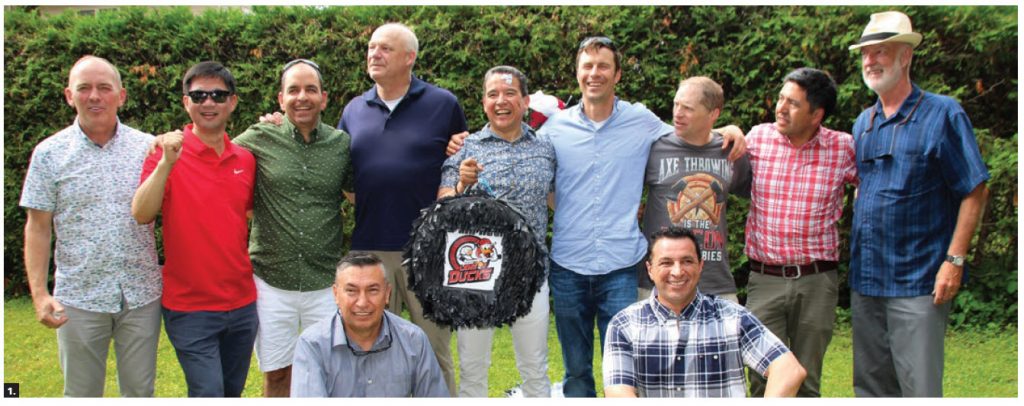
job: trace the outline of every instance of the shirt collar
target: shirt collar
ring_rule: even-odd
[[[198,156],[209,155],[217,158],[216,152],[210,147],[203,143],[193,131],[194,123],[190,123],[184,127],[183,151],[189,151]],[[224,150],[219,159],[224,159],[235,154],[233,146],[226,132],[222,134],[224,142]]]
[[[114,133],[112,137],[105,145],[101,146],[97,144],[89,138],[81,127],[78,117],[76,116],[74,120],[73,127],[82,141],[97,148],[103,149],[107,148],[120,138],[119,136],[124,129],[118,117],[116,124]]]
[[[402,96],[403,100],[408,99],[414,99],[423,94],[426,88],[426,83],[412,74],[409,88],[406,93]],[[377,105],[381,107],[387,108],[387,106],[378,94],[376,84],[363,94],[363,96],[367,103]]]
[[[348,346],[348,341],[345,333],[341,313],[337,311],[332,319],[331,336],[331,342],[333,347]],[[382,317],[381,329],[379,334],[372,347],[369,351],[379,348],[391,335],[390,321],[388,317],[388,312],[385,311]],[[392,341],[395,338],[391,337]]]
[[[659,323],[663,323],[670,320],[685,320],[692,319],[697,313],[701,303],[705,297],[698,289],[693,300],[684,308],[678,317],[673,311],[663,304],[657,298],[657,288],[652,288],[652,293],[648,300],[655,316]]]
[[[512,143],[517,143],[521,141],[534,138],[536,135],[533,129],[529,125],[524,122],[521,122],[522,135]],[[509,142],[501,137],[492,130],[490,124],[488,123],[480,130],[481,138],[486,139],[492,138],[496,140],[507,142]]]
[[[283,128],[287,134],[290,134],[297,141],[302,144],[306,143],[305,139],[297,127],[293,124],[289,118],[285,117],[283,121]],[[316,124],[311,131],[309,145],[317,142],[319,138],[319,131],[322,122],[320,118],[318,118]]]
[[[883,106],[880,97],[876,102],[873,108],[876,112],[876,116],[881,120],[881,123],[886,123],[897,119],[901,120],[911,114],[912,111],[920,98],[923,97],[923,92],[916,84],[912,82],[912,91],[902,103],[897,113],[887,118],[882,114],[883,110]]]
[[[584,102],[582,99],[576,106],[574,106],[578,108],[577,114],[580,121],[586,123],[596,123],[585,115]],[[603,121],[607,124],[620,111],[619,104],[620,99],[615,95],[613,102],[613,109],[611,114]]]

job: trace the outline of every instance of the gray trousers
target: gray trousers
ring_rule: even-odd
[[[414,292],[408,289],[408,280],[406,270],[402,265],[402,253],[398,251],[370,251],[382,259],[387,280],[392,287],[392,291],[389,299],[388,310],[400,316],[403,302],[409,310],[411,321],[418,326],[426,333],[444,377],[451,396],[456,396],[455,368],[450,348],[451,330],[438,325],[424,317],[422,307]]]
[[[807,372],[806,377],[796,394],[800,397],[820,397],[820,384],[824,356],[832,337],[838,296],[838,276],[836,270],[791,279],[751,272],[748,287],[748,298],[746,306],[762,323],[788,347]],[[766,379],[751,369],[748,374],[751,396],[763,397],[766,386]]]
[[[938,306],[934,305],[932,296],[905,297],[892,298],[863,296],[852,291],[851,296],[851,311],[853,335],[854,390],[856,397],[941,397],[944,361],[944,339],[951,302]]]
[[[122,311],[113,314],[93,312],[64,305],[68,322],[57,329],[58,349],[60,363],[64,377],[64,397],[102,397],[104,391],[108,351],[113,338],[117,365],[118,381],[121,397],[152,397],[154,392],[156,356],[160,333],[160,299],[138,308],[129,310],[122,299]]]

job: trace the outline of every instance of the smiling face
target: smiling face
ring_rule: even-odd
[[[614,98],[614,90],[621,77],[621,71],[617,69],[615,65],[614,52],[607,48],[598,48],[594,50],[585,50],[579,54],[577,66],[577,79],[585,101],[594,104],[601,104],[610,103]]]
[[[79,125],[88,132],[91,128],[104,127],[110,127],[116,124],[118,108],[124,104],[126,97],[126,92],[121,86],[113,67],[98,58],[88,58],[78,63],[70,72],[68,86],[65,90],[66,103],[75,108],[78,115]]]
[[[861,52],[862,72],[863,80],[868,87],[879,94],[885,93],[894,88],[904,78],[910,79],[905,72],[909,69],[909,63],[912,49],[909,45],[893,43],[880,43],[859,48]]]
[[[649,275],[654,282],[657,289],[657,298],[662,304],[679,314],[695,297],[703,263],[692,240],[685,238],[661,238],[657,240],[651,250],[651,257],[647,264]]]
[[[519,79],[513,75],[505,73],[495,73],[486,81],[483,102],[484,110],[492,130],[499,135],[516,134],[521,130],[521,123],[528,106],[529,98],[521,93]]]
[[[383,315],[391,289],[385,279],[384,271],[380,264],[363,266],[352,265],[338,273],[335,283],[332,289],[346,330],[357,336],[376,336],[381,326]]]
[[[779,95],[776,107],[776,120],[775,125],[778,131],[789,138],[808,139],[815,133],[824,116],[824,108],[813,109],[807,97],[806,91],[796,83],[791,81],[785,83]]]
[[[310,130],[315,127],[319,119],[321,111],[325,110],[327,103],[327,93],[322,91],[319,76],[314,68],[304,63],[297,63],[284,73],[282,80],[282,89],[278,96],[279,103],[285,114],[292,123],[301,130]]]
[[[367,70],[370,77],[377,83],[386,82],[409,77],[411,74],[416,55],[415,51],[409,47],[411,33],[406,32],[399,28],[391,26],[384,26],[376,30],[372,35],[367,48]]]
[[[224,132],[228,121],[237,104],[237,95],[232,94],[222,103],[216,103],[211,96],[197,103],[192,101],[189,95],[183,96],[183,102],[186,110],[195,125],[193,131],[198,134],[211,135],[220,134]],[[189,92],[198,91],[205,91],[209,92],[217,90],[227,92],[229,88],[221,77],[195,77],[189,87]]]

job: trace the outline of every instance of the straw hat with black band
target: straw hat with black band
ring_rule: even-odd
[[[865,46],[889,42],[899,42],[908,44],[913,48],[920,44],[922,40],[922,35],[913,31],[910,19],[907,15],[897,11],[888,11],[879,13],[872,14],[869,22],[865,28],[861,37],[856,44],[850,46],[849,50],[855,50]]]

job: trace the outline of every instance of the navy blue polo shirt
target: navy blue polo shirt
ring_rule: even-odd
[[[351,158],[353,166],[356,198],[355,223],[351,243],[352,250],[400,251],[408,240],[412,222],[420,215],[420,210],[435,201],[441,177],[441,168],[447,157],[445,151],[451,135],[467,130],[464,112],[456,97],[450,92],[427,83],[413,76],[409,89],[394,111],[390,111],[378,95],[375,86],[349,102],[344,110],[338,127],[351,135]]]

